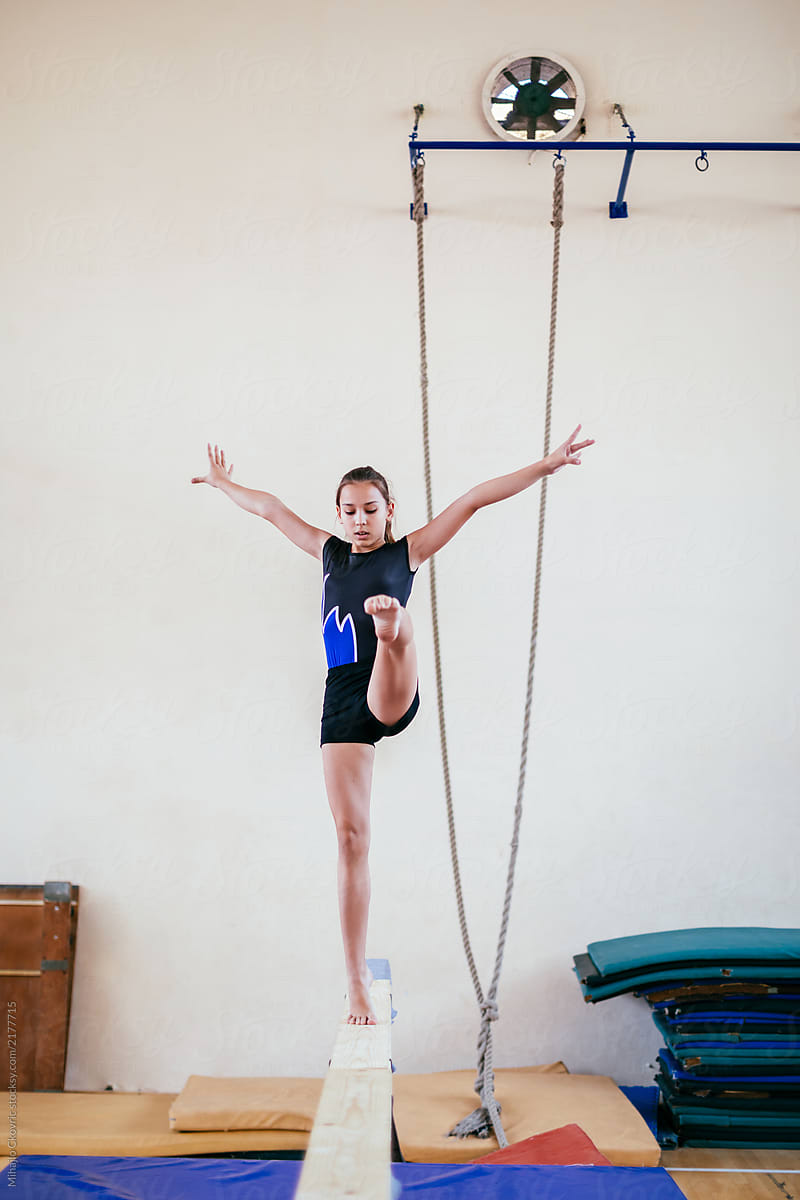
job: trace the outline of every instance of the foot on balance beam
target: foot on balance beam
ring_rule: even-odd
[[[347,1005],[338,1027],[329,1066],[294,1200],[336,1200],[345,1195],[363,1200],[390,1200],[392,1192],[391,1160],[392,1076],[390,1035],[392,1014],[390,973],[388,960],[367,960],[375,980],[370,987],[370,998],[377,1020],[376,1025],[356,1025],[346,1023],[349,1013]]]

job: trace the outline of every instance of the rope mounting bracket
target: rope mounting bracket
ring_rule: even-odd
[[[628,141],[603,140],[592,142],[579,140],[560,143],[559,149],[563,151],[624,151],[625,157],[617,197],[609,203],[609,215],[611,219],[628,217],[628,210],[624,197],[634,154],[649,151],[700,151],[695,163],[698,171],[703,172],[709,168],[709,152],[723,151],[772,152],[800,152],[800,142],[720,142],[635,140],[632,130],[628,126]],[[521,140],[491,141],[412,140],[410,148],[412,165],[416,163],[424,150],[521,150],[529,154],[547,148],[543,141]]]
[[[635,151],[632,144],[626,151],[620,182],[616,199],[609,202],[609,219],[628,218],[628,213],[627,203],[624,199],[625,192]]]

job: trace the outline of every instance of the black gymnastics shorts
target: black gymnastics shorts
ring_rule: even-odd
[[[367,703],[367,692],[373,664],[372,660],[362,663],[346,664],[329,669],[326,680],[321,726],[320,746],[329,743],[363,743],[373,745],[382,738],[400,733],[411,723],[419,707],[419,692],[418,688],[410,707],[400,720],[393,725],[387,725],[379,721],[371,712]]]

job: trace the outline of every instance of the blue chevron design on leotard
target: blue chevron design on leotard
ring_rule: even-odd
[[[358,662],[356,633],[352,615],[348,613],[341,621],[338,604],[325,617],[325,584],[330,575],[325,575],[323,582],[322,607],[322,615],[323,621],[322,632],[329,666],[337,666]]]

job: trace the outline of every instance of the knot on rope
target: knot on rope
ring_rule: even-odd
[[[496,1001],[487,998],[480,1004],[481,1020],[495,1021],[499,1019],[499,1010]]]

